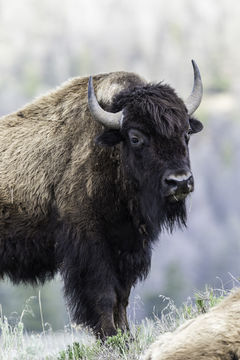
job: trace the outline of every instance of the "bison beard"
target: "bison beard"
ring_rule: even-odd
[[[149,85],[135,74],[121,72],[95,76],[94,83],[99,101],[104,108],[113,112],[125,109],[121,129],[104,129],[91,115],[88,108],[87,89],[88,78],[76,78],[50,94],[35,101],[18,112],[1,118],[0,126],[0,277],[8,276],[15,283],[24,282],[37,283],[53,277],[57,270],[61,272],[64,282],[65,294],[74,319],[78,323],[89,325],[100,338],[116,334],[116,329],[128,329],[126,309],[131,288],[137,280],[146,278],[150,268],[152,243],[156,240],[160,231],[164,228],[172,230],[175,225],[185,224],[186,214],[184,199],[171,202],[165,192],[177,188],[176,181],[186,177],[185,172],[190,170],[186,133],[191,126],[191,133],[201,131],[202,125],[188,115],[184,104],[170,87],[162,84]],[[132,128],[136,133],[142,145],[130,144]],[[176,173],[176,179],[164,176],[168,169]]]

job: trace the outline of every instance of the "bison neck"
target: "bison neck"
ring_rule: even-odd
[[[118,278],[122,284],[130,283],[131,285],[135,284],[137,280],[146,278],[150,268],[151,260],[151,240],[146,230],[144,223],[137,225],[129,212],[122,209],[118,214],[117,218],[111,220],[111,226],[107,221],[104,233],[106,234],[106,238],[111,250],[112,258],[116,273],[118,274]]]

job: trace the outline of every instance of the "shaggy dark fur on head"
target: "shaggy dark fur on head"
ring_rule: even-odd
[[[123,91],[119,94],[116,97],[113,101],[116,110],[125,109],[128,114],[128,121],[133,118],[135,122],[144,123],[144,130],[156,132],[163,136],[170,138],[179,134],[184,128],[188,130],[188,122],[187,111],[183,101],[179,98],[171,87],[165,84],[160,83],[158,84],[151,84],[141,87],[137,87]]]

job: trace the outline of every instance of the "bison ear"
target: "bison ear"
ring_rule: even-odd
[[[189,120],[192,133],[196,133],[200,132],[203,128],[203,126],[201,122],[194,118],[190,118]]]
[[[95,139],[96,144],[109,147],[114,146],[121,142],[123,139],[123,138],[119,130],[110,129],[105,131]]]

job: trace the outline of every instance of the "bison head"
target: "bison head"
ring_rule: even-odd
[[[172,228],[176,221],[180,224],[185,222],[185,197],[194,190],[194,181],[190,166],[188,144],[191,135],[198,132],[202,129],[202,124],[191,116],[199,105],[202,97],[202,86],[200,74],[197,66],[193,60],[194,78],[194,86],[191,94],[185,103],[179,98],[171,87],[160,83],[137,86],[123,90],[113,99],[113,112],[109,113],[102,109],[95,98],[91,77],[89,83],[89,108],[94,118],[105,126],[106,130],[97,138],[97,142],[102,145],[111,146],[121,143],[122,162],[125,174],[134,183],[139,195],[142,216],[155,227],[164,225]]]

